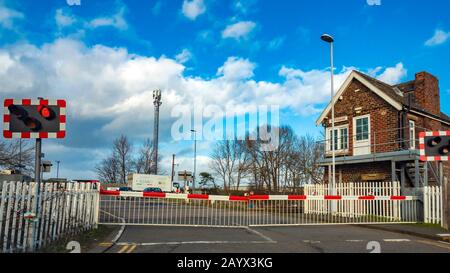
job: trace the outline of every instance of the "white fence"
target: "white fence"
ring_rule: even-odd
[[[36,190],[37,184],[33,182],[3,182],[0,194],[0,253],[15,252],[30,252],[45,246],[54,241],[59,239],[63,236],[76,234],[81,231],[88,230],[96,226],[98,221],[98,210],[99,194],[95,184],[91,183],[41,183],[39,198],[36,198]],[[37,214],[35,210],[37,200],[40,200],[40,208]]]
[[[424,188],[424,223],[440,224],[442,220],[442,212],[443,214],[442,205],[442,188],[439,186],[428,186]]]
[[[333,194],[328,184],[323,184],[305,185],[304,190],[305,195],[312,196],[338,195],[341,196],[399,196],[401,191],[400,182],[350,182],[348,183],[336,183],[336,190]],[[335,208],[332,210],[338,215],[353,217],[360,215],[374,214],[387,216],[397,218],[400,214],[400,207],[396,204],[392,204],[392,206],[387,206],[374,202],[357,202],[353,200],[347,200],[340,202],[335,202]],[[322,202],[319,200],[307,200],[305,203],[305,214],[315,214],[328,213],[330,210],[329,205],[334,204],[329,202]]]

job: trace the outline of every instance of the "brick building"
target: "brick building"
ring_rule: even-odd
[[[329,104],[318,119],[316,124],[324,126],[326,139],[324,143],[326,157],[319,163],[325,167],[325,180],[330,180],[332,150],[335,149],[336,159],[336,181],[341,182],[382,181],[400,181],[403,188],[419,187],[424,185],[438,183],[440,170],[438,163],[424,163],[419,161],[418,140],[419,133],[425,131],[450,130],[450,117],[440,111],[440,95],[438,79],[432,75],[426,72],[417,73],[414,80],[396,85],[389,85],[357,71],[353,71],[335,95],[332,102],[335,108],[335,139],[331,142],[331,104]],[[445,176],[450,177],[450,167],[446,162],[442,170]]]

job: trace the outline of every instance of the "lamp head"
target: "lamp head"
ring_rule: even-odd
[[[334,41],[334,39],[331,35],[327,34],[323,34],[321,37],[322,40],[328,43],[333,43]]]

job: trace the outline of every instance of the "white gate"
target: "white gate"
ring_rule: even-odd
[[[357,224],[380,223],[412,223],[418,221],[418,198],[411,196],[337,196],[323,195],[319,196],[297,195],[263,195],[247,197],[186,194],[175,194],[109,191],[101,191],[100,212],[99,223],[106,224],[154,225],[209,226],[227,227],[246,226],[308,225],[327,224]],[[333,212],[328,209],[333,201],[343,208],[348,208]],[[312,201],[323,209],[315,210],[308,206],[308,201]]]

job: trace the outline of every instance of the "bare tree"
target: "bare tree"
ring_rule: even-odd
[[[212,160],[210,164],[211,169],[220,177],[223,183],[225,192],[234,189],[238,189],[242,179],[249,173],[249,154],[245,152],[245,141],[237,140],[225,140],[217,142],[211,155]]]
[[[313,184],[322,183],[324,174],[323,167],[319,166],[319,160],[324,157],[322,144],[310,135],[306,135],[301,137],[299,142],[298,151],[299,151],[298,166],[299,174],[301,178],[302,184]]]
[[[12,140],[10,141],[0,141],[0,166],[7,169],[20,169],[23,173],[31,175],[34,171],[34,146],[31,141],[23,140]]]
[[[150,139],[146,139],[143,145],[140,149],[137,157],[134,161],[134,167],[136,172],[138,173],[149,174],[153,174],[154,172],[154,166],[153,162],[154,150],[153,143]],[[162,157],[158,157],[158,161],[160,161]]]
[[[119,172],[120,167],[118,163],[119,163],[113,154],[108,157],[102,160],[100,164],[96,167],[96,171],[98,175],[100,180],[109,183],[119,183],[120,171]]]
[[[119,169],[119,174],[120,182],[125,184],[127,181],[127,175],[132,169],[132,160],[131,155],[132,151],[132,147],[127,137],[123,135],[122,134],[119,138],[114,141],[113,146],[113,152],[114,158],[118,161]]]
[[[262,149],[262,141],[257,137],[257,130],[251,139],[249,136],[245,142],[246,152],[250,161],[247,166],[250,173],[249,178],[253,187],[258,190],[264,189],[270,192],[293,191],[297,191],[303,184],[310,183],[318,183],[322,180],[323,176],[322,168],[318,166],[319,160],[322,156],[320,144],[311,136],[298,137],[289,126],[283,126],[278,129],[279,135],[279,146],[274,150],[267,151]]]

